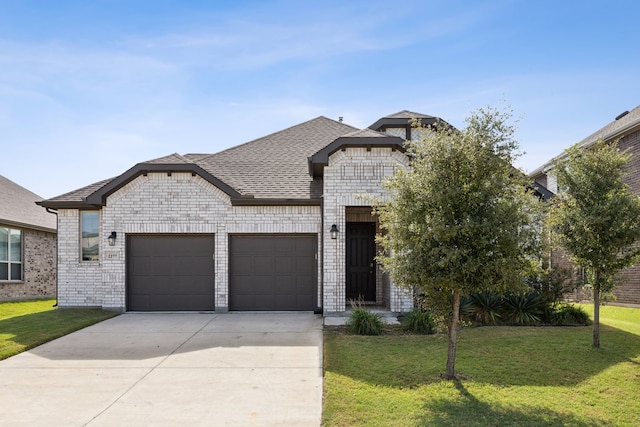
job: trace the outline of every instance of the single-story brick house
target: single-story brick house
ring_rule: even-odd
[[[56,216],[35,204],[43,198],[14,182],[0,175],[0,301],[20,300],[40,298],[54,298],[56,291]]]
[[[378,225],[366,196],[385,197],[381,182],[398,168],[409,167],[403,144],[419,131],[410,127],[411,118],[420,118],[425,125],[437,123],[438,117],[403,111],[379,120],[364,130],[322,116],[215,154],[175,154],[138,164],[120,175],[39,203],[58,212],[58,302],[61,307],[96,306],[119,311],[196,311],[311,310],[329,315],[346,311],[349,299],[358,299],[396,313],[412,309],[412,294],[393,285],[374,260],[377,250],[374,238]]]
[[[635,196],[640,196],[640,105],[630,111],[626,111],[617,116],[614,120],[579,142],[578,146],[588,149],[600,140],[607,142],[618,141],[618,147],[632,155],[627,171],[626,181]],[[640,266],[633,266],[622,271],[620,278],[620,283],[613,291],[618,303],[640,304]],[[534,170],[528,175],[536,182],[554,193],[558,192],[558,188],[553,169],[554,162],[566,155],[562,153]],[[558,264],[565,266],[573,266],[559,250],[553,260]]]

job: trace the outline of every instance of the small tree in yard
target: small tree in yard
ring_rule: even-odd
[[[601,141],[589,150],[575,146],[567,150],[567,158],[556,163],[555,170],[560,191],[553,203],[550,218],[550,224],[560,246],[568,252],[574,262],[589,272],[593,280],[594,321],[593,347],[600,348],[599,325],[599,308],[601,295],[612,290],[616,273],[637,261],[640,251],[636,244],[640,237],[640,199],[633,196],[629,188],[624,182],[624,170],[630,156],[619,151],[615,144],[605,144]]]
[[[536,264],[534,255],[539,241],[537,234],[540,229],[533,222],[538,211],[538,202],[528,191],[524,176],[510,165],[517,155],[517,142],[513,139],[514,128],[507,123],[511,115],[491,108],[478,110],[467,119],[467,127],[462,131],[443,126],[432,132],[424,132],[422,140],[408,142],[408,153],[412,159],[410,170],[400,170],[385,184],[390,193],[388,200],[378,202],[376,208],[384,234],[378,237],[384,252],[379,261],[395,283],[426,295],[431,309],[448,317],[448,355],[445,378],[454,380],[460,297],[481,291],[501,293],[523,287],[523,277]]]

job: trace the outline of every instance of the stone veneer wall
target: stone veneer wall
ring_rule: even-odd
[[[226,311],[228,307],[228,235],[235,234],[320,234],[321,230],[320,206],[232,206],[229,197],[219,189],[197,175],[173,172],[171,176],[165,173],[150,173],[135,179],[108,197],[107,204],[101,211],[101,241],[99,262],[79,262],[79,212],[75,210],[59,210],[59,269],[59,306],[97,306],[120,311],[126,308],[125,276],[126,246],[126,234],[178,233],[215,234],[215,311]],[[112,230],[117,232],[116,246],[108,247],[107,238]],[[318,282],[318,301],[321,301],[321,286]],[[321,276],[318,270],[318,281]]]
[[[42,298],[55,298],[56,288],[56,237],[55,233],[22,228],[23,250],[23,281],[9,282],[0,282],[0,301],[19,300]]]
[[[323,259],[324,293],[324,301],[323,305],[325,313],[342,312],[346,311],[346,233],[346,207],[371,206],[372,202],[367,197],[383,198],[386,194],[381,184],[385,178],[391,176],[397,167],[408,167],[408,158],[402,153],[386,147],[374,147],[370,148],[350,147],[332,154],[329,159],[329,165],[324,168],[324,204],[323,209],[324,225],[327,230],[335,223],[340,231],[337,240],[332,240],[328,233],[324,233],[324,255]],[[389,310],[396,312],[409,311],[413,306],[412,294],[389,283]]]

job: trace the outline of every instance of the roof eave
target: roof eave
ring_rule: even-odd
[[[300,199],[278,198],[255,198],[244,197],[240,198],[232,198],[230,203],[234,206],[321,206],[321,199]]]
[[[76,209],[97,210],[101,209],[102,205],[93,205],[88,203],[84,201],[60,201],[44,200],[36,203],[40,206],[47,208],[56,209]]]
[[[328,165],[329,157],[340,149],[356,147],[369,149],[373,147],[387,147],[405,152],[405,142],[402,138],[393,136],[383,136],[379,137],[342,137],[338,138],[315,154],[308,158],[309,164],[309,172],[312,177],[319,177],[323,176],[323,168]]]
[[[635,128],[640,126],[640,117],[621,128],[597,138],[595,138],[577,143],[578,146],[582,148],[589,148],[598,142],[596,141],[602,140],[608,142],[624,136]],[[533,177],[541,174],[545,174],[552,168],[554,163],[566,157],[566,149],[564,151],[528,174],[529,177]]]
[[[0,224],[4,224],[18,228],[29,229],[57,234],[57,229],[53,228],[42,226],[31,224],[15,221],[4,219],[0,219]]]
[[[188,163],[173,164],[151,163],[139,163],[124,173],[97,190],[82,200],[88,205],[104,206],[108,196],[132,181],[139,176],[154,172],[156,173],[191,172],[193,176],[198,175],[218,188],[232,198],[237,197],[242,197],[240,193],[196,164]]]

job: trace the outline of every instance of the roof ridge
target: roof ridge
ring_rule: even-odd
[[[624,115],[619,115],[613,120],[602,126],[575,144],[581,147],[589,147],[600,139],[609,139],[616,135],[617,133],[624,132],[629,125],[634,125],[638,122],[640,122],[640,105],[639,105],[630,110],[626,110]]]
[[[219,155],[234,150],[252,143],[254,143],[260,140],[266,139],[285,132],[297,127],[299,127],[319,119],[325,119],[344,126],[350,127],[355,130],[359,129],[355,127],[332,119],[322,115],[321,115],[314,118],[301,123],[296,124],[288,127],[254,139],[234,146],[221,151],[215,153],[211,153],[202,157],[197,160],[200,162],[210,158],[210,157]]]
[[[173,157],[177,157],[178,160],[180,160],[185,163],[190,163],[190,164],[194,163],[184,156],[176,152],[174,152],[174,153],[163,156],[157,158],[151,159],[141,162],[142,163],[162,163],[163,160],[166,159]]]

